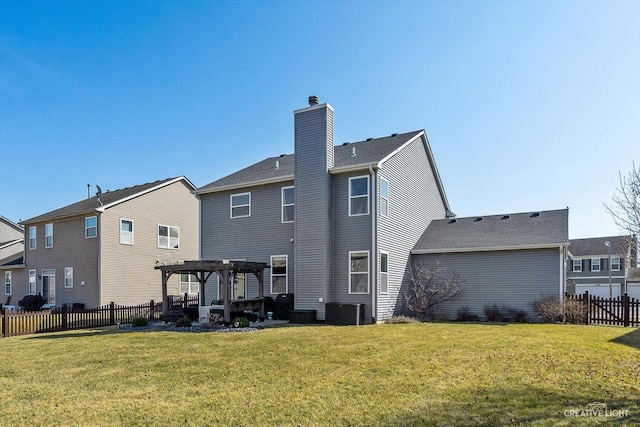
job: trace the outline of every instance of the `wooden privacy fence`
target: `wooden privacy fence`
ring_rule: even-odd
[[[628,326],[640,327],[640,300],[630,297],[626,294],[616,297],[610,299],[592,295],[587,292],[583,294],[577,295],[571,295],[567,294],[565,297],[566,301],[578,301],[583,305],[585,315],[586,323],[591,324]]]
[[[112,303],[96,308],[72,310],[65,306],[58,309],[29,312],[10,312],[6,309],[0,318],[2,337],[6,337],[44,332],[52,332],[83,329],[96,327],[107,326],[124,323],[131,323],[135,317],[144,317],[150,320],[160,320],[162,312],[162,303],[156,303],[152,300],[148,303],[135,306],[123,306]]]

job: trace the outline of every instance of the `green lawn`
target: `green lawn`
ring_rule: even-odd
[[[268,329],[250,333],[119,332],[112,328],[0,339],[0,424],[5,425],[217,425],[393,425],[596,425],[596,418],[564,416],[572,410],[578,412],[594,402],[606,403],[607,409],[628,411],[628,416],[606,418],[607,425],[634,425],[640,423],[640,330],[631,328],[528,324],[453,324],[435,323],[340,327],[319,326]]]

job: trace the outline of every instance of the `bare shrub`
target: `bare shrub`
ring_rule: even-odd
[[[498,322],[502,321],[506,317],[506,307],[495,303],[493,304],[485,304],[483,308],[484,314],[488,321],[493,322]]]
[[[573,300],[565,300],[564,303],[564,318],[565,322],[573,324],[582,324],[586,323],[586,315],[584,306],[581,301]]]
[[[416,319],[411,317],[405,316],[395,316],[391,318],[384,321],[385,324],[400,324],[415,323],[420,322]]]
[[[545,323],[553,323],[560,322],[562,319],[563,309],[562,304],[555,296],[547,296],[531,302],[531,307],[538,317]]]
[[[423,321],[428,320],[432,317],[431,312],[432,307],[459,296],[462,292],[461,285],[464,281],[457,273],[442,266],[438,263],[435,267],[429,268],[422,265],[413,266],[410,273],[412,282],[406,294],[407,307],[416,318]]]
[[[506,310],[507,315],[510,321],[522,323],[526,323],[528,321],[529,315],[526,311],[521,309],[508,307]]]
[[[471,309],[467,306],[461,306],[457,311],[457,315],[456,319],[459,321],[477,321],[479,320],[479,316],[471,311]]]

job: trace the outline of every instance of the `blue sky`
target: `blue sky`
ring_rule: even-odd
[[[421,129],[427,132],[451,207],[460,216],[501,214],[570,207],[570,238],[615,235],[618,231],[604,208],[618,183],[618,171],[627,172],[640,157],[640,1],[451,1],[296,1],[24,1],[0,1],[0,214],[16,222],[86,198],[88,183],[112,190],[184,174],[198,187],[269,156],[293,152],[293,110],[306,106],[309,94],[335,107],[335,142],[339,143]]]

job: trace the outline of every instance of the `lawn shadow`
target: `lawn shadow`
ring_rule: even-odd
[[[488,426],[511,425],[584,425],[589,422],[596,424],[604,423],[615,425],[638,425],[640,421],[640,403],[631,397],[619,397],[602,398],[600,393],[594,391],[593,395],[573,394],[570,391],[566,394],[539,388],[493,388],[489,385],[478,389],[467,389],[460,398],[455,400],[435,399],[428,396],[404,413],[393,416],[386,420],[382,420],[381,425],[407,426],[421,426],[425,425],[442,426]],[[587,412],[592,408],[606,408],[604,413]]]
[[[116,328],[112,327],[106,327],[102,328],[94,328],[90,329],[82,330],[82,332],[75,331],[59,332],[52,332],[36,333],[24,338],[30,340],[48,340],[64,338],[80,338],[93,336],[100,335],[108,335],[112,334],[121,333],[122,331]]]
[[[640,328],[634,328],[629,332],[623,335],[618,337],[611,340],[610,341],[618,344],[622,344],[636,349],[640,349]]]

